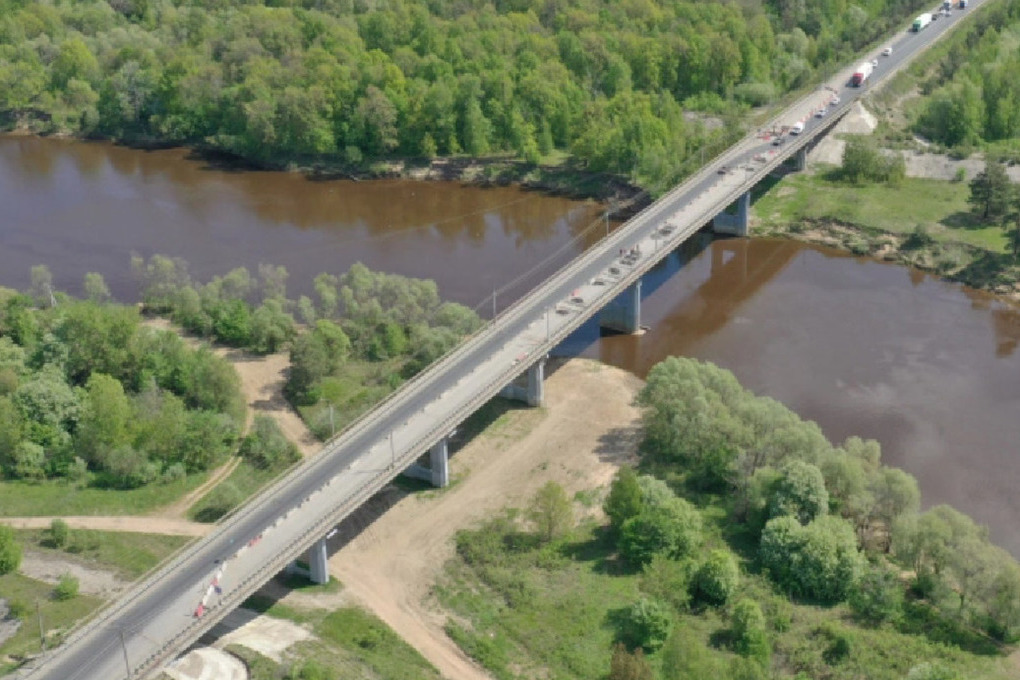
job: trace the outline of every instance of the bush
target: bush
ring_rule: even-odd
[[[770,520],[762,533],[759,555],[763,565],[777,583],[791,594],[827,602],[838,602],[844,600],[863,568],[863,560],[858,551],[854,531],[844,519],[824,515],[803,527],[794,517],[782,517]]]
[[[827,512],[829,497],[821,471],[815,465],[794,459],[780,469],[780,475],[773,484],[769,500],[768,515],[771,518],[789,515],[794,517],[802,524],[806,524]]]
[[[641,648],[647,651],[654,651],[661,647],[668,637],[672,624],[669,607],[657,601],[644,598],[634,603],[622,618],[621,627],[619,634],[620,639],[631,648]]]
[[[300,454],[295,445],[286,439],[275,420],[269,416],[261,415],[255,415],[250,433],[242,441],[239,454],[260,469],[280,469],[288,466],[300,459]]]
[[[896,573],[890,569],[880,565],[873,565],[866,570],[850,592],[848,602],[851,609],[859,619],[875,624],[896,619],[901,614],[904,596],[903,587],[899,582]]]
[[[18,599],[10,599],[8,602],[8,616],[18,620],[24,621],[31,612],[29,605],[25,601]]]
[[[648,507],[637,516],[629,519],[622,526],[619,547],[620,552],[624,558],[636,565],[645,565],[657,554],[675,558],[681,558],[690,554],[696,544],[700,542],[701,520],[696,510],[683,499],[675,498],[659,507]]]
[[[679,561],[660,555],[656,555],[644,566],[639,582],[639,589],[644,595],[670,604],[677,611],[682,611],[687,608],[690,601],[690,587],[693,576],[694,565],[691,560]]]
[[[63,574],[60,578],[54,590],[53,595],[56,600],[65,601],[77,597],[79,590],[79,582],[77,578],[69,574]]]
[[[654,680],[654,672],[644,655],[643,651],[640,647],[633,653],[629,652],[623,644],[618,644],[614,647],[608,680]]]
[[[763,666],[767,666],[771,653],[771,649],[766,633],[764,616],[758,604],[753,600],[745,598],[737,602],[731,615],[731,631],[734,649],[737,653],[760,662]]]
[[[738,585],[739,579],[739,571],[735,561],[730,553],[720,550],[713,550],[699,568],[694,579],[695,595],[699,601],[712,605],[722,605],[726,603]]]
[[[228,481],[224,481],[215,487],[202,501],[203,507],[195,513],[196,521],[207,523],[215,522],[239,505],[244,499],[243,495],[234,484]]]
[[[22,549],[16,538],[14,531],[10,527],[0,524],[0,575],[11,573],[17,570],[20,565],[22,557]]]
[[[68,540],[70,531],[66,522],[58,518],[52,520],[49,529],[49,539],[54,547],[61,548],[65,546]]]

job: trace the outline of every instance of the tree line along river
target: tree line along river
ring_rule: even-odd
[[[700,240],[671,255],[644,280],[643,335],[602,337],[590,323],[561,346],[562,353],[590,355],[643,376],[654,363],[671,354],[694,356],[730,368],[749,389],[774,397],[819,424],[832,440],[857,435],[879,439],[886,463],[902,467],[919,479],[925,505],[947,502],[991,527],[993,538],[1020,558],[1020,442],[1020,309],[1001,300],[900,267],[785,240]],[[287,267],[291,295],[310,292],[312,278],[320,272],[340,273],[359,260],[372,269],[437,280],[442,296],[489,313],[494,288],[501,309],[604,234],[600,206],[512,188],[477,188],[452,183],[399,181],[313,181],[296,174],[213,168],[182,150],[136,151],[106,144],[26,137],[0,138],[0,285],[27,288],[32,264],[47,264],[58,287],[78,295],[85,272],[101,272],[119,300],[134,300],[138,291],[130,272],[130,255],[163,254],[186,259],[195,278],[205,280],[236,267],[271,263]]]

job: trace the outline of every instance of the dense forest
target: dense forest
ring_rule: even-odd
[[[145,327],[136,307],[111,303],[101,276],[89,273],[85,285],[92,299],[79,301],[52,290],[49,273],[44,267],[34,267],[32,292],[24,294],[0,288],[0,471],[1,477],[34,481],[59,477],[81,486],[131,488],[158,481],[172,482],[192,473],[210,469],[235,451],[246,413],[236,372],[207,348],[192,350],[174,333]]]
[[[457,555],[436,592],[453,613],[446,630],[465,650],[501,679],[538,676],[612,680],[795,679],[950,680],[1015,677],[1015,667],[1006,657],[1020,634],[1020,567],[1011,555],[990,543],[986,529],[946,505],[921,512],[918,484],[908,473],[882,465],[879,444],[853,437],[834,447],[814,423],[805,421],[778,402],[751,394],[726,370],[690,359],[669,358],[653,368],[637,400],[643,408],[644,437],[638,469],[621,468],[602,503],[605,516],[574,523],[575,507],[595,504],[600,496],[581,491],[573,501],[552,481],[540,490],[522,511],[510,510],[457,535]]]
[[[1017,36],[1020,31],[1020,1],[1008,0],[987,9],[962,31],[950,39],[946,45],[938,47],[912,70],[922,97],[915,106],[913,130],[942,145],[966,149],[983,146],[994,152],[1006,153],[1015,158],[1020,156],[1020,54],[1017,48]]]
[[[306,159],[356,163],[390,156],[421,157],[506,153],[535,162],[556,149],[570,153],[585,168],[622,174],[647,185],[668,181],[706,142],[723,141],[736,131],[739,111],[764,103],[827,72],[924,6],[926,0],[751,0],[744,2],[701,1],[509,0],[440,3],[421,0],[281,0],[277,2],[152,0],[53,1],[0,0],[0,110],[5,126],[140,141],[195,144],[267,163]],[[723,114],[726,126],[709,130],[691,111]]]

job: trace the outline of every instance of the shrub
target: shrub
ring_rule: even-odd
[[[700,541],[701,523],[699,514],[691,505],[682,499],[675,498],[661,506],[647,508],[638,515],[627,520],[622,526],[619,544],[619,549],[624,558],[636,565],[646,564],[657,554],[675,558],[680,558],[690,554],[696,544]]]
[[[894,620],[901,614],[904,596],[903,588],[894,572],[889,568],[879,565],[873,565],[866,570],[850,592],[847,602],[856,616],[862,620],[875,624],[890,620]]]
[[[60,578],[54,590],[53,595],[55,599],[62,601],[70,600],[78,596],[79,588],[79,582],[77,578],[69,574],[63,574]]]
[[[730,553],[720,550],[713,550],[699,568],[694,579],[695,594],[700,601],[713,605],[722,605],[726,603],[738,585],[739,579],[739,571],[735,561]]]
[[[654,672],[645,657],[641,647],[631,653],[622,644],[618,644],[614,647],[608,680],[654,680]]]
[[[30,607],[25,601],[18,599],[10,599],[8,602],[8,616],[12,618],[24,621],[30,613]]]
[[[863,568],[863,560],[858,552],[854,531],[844,519],[824,515],[803,527],[794,517],[781,517],[770,520],[766,525],[761,538],[759,556],[764,566],[778,584],[792,594],[827,602],[838,602],[846,597]]]
[[[654,651],[661,647],[668,637],[672,624],[669,607],[657,601],[644,598],[634,603],[622,618],[621,627],[619,634],[621,640],[631,648],[641,648],[648,651]]]
[[[676,611],[681,611],[687,608],[690,600],[690,587],[694,565],[691,560],[679,561],[660,555],[656,555],[644,566],[639,582],[639,588],[646,596],[671,604]]]
[[[54,547],[61,548],[65,546],[68,540],[70,531],[66,522],[61,519],[57,518],[51,521],[49,529],[49,538]]]
[[[22,557],[22,549],[16,538],[14,531],[10,527],[0,524],[0,575],[8,574],[17,570],[20,565]]]
[[[753,600],[745,598],[737,602],[733,609],[731,616],[731,632],[735,651],[744,656],[757,660],[764,666],[768,664],[771,652],[771,648],[766,635],[765,622],[764,616],[758,604]]]
[[[286,439],[275,420],[269,416],[261,415],[256,415],[250,432],[242,441],[239,451],[240,455],[248,460],[256,467],[260,469],[277,469],[286,467],[300,459],[300,454],[294,444]]]

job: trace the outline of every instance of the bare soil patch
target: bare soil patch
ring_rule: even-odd
[[[29,577],[46,583],[57,584],[61,576],[68,574],[78,579],[80,593],[108,598],[116,596],[129,584],[110,571],[83,565],[71,559],[66,559],[50,554],[42,554],[26,549],[19,571]]]
[[[250,677],[247,668],[242,660],[222,650],[209,647],[201,647],[190,651],[167,666],[163,671],[165,675],[173,680],[246,680]]]
[[[222,648],[232,644],[239,644],[277,662],[281,661],[285,650],[295,643],[313,638],[313,634],[305,628],[288,620],[264,616],[248,609],[240,608],[233,611],[210,632],[216,638],[215,647]]]
[[[107,531],[202,537],[212,530],[214,526],[186,520],[165,517],[127,516],[57,516],[52,517],[13,517],[3,518],[2,522],[16,529],[48,529],[53,519],[63,519],[71,529],[85,529]]]
[[[455,455],[451,462],[456,482],[447,490],[404,496],[383,494],[357,512],[351,524],[356,534],[330,559],[331,572],[345,584],[345,593],[377,615],[451,680],[481,680],[490,677],[448,638],[443,629],[445,615],[430,597],[431,590],[453,550],[453,534],[506,505],[522,505],[540,486],[551,478],[572,493],[608,484],[620,463],[634,459],[638,440],[639,412],[632,402],[642,382],[629,373],[585,359],[571,359],[554,370],[546,383],[546,408],[512,410]]]

